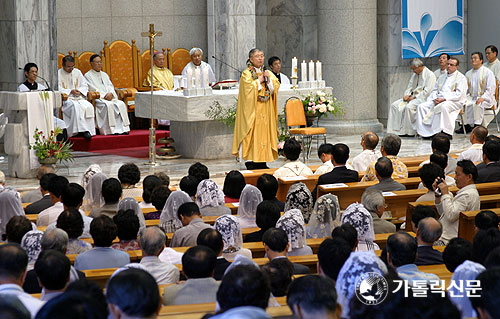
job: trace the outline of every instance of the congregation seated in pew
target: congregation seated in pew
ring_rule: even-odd
[[[459,154],[458,161],[463,160],[469,160],[475,163],[483,161],[483,153],[482,149],[486,139],[488,135],[488,129],[484,127],[479,125],[479,126],[474,127],[470,135],[470,141],[472,145],[466,150]]]
[[[432,153],[441,152],[447,155],[447,164],[444,170],[446,175],[454,174],[456,167],[457,159],[449,155],[450,148],[451,142],[450,144],[450,139],[447,135],[442,133],[438,133],[432,137],[431,143],[431,147]],[[430,162],[430,159],[427,159],[419,164],[420,167]]]
[[[224,244],[223,237],[219,231],[211,228],[208,228],[201,231],[197,239],[197,245],[200,245],[208,247],[213,250],[217,257],[214,271],[213,275],[214,279],[218,281],[221,280],[226,270],[232,263],[223,256],[223,252]]]
[[[396,232],[396,226],[392,223],[388,221],[381,218],[384,212],[386,206],[384,197],[381,191],[374,189],[371,190],[367,189],[363,194],[361,199],[361,203],[364,208],[371,214],[374,232],[376,234],[387,233],[391,233]]]
[[[400,150],[401,146],[401,138],[393,134],[387,134],[382,140],[381,150],[381,154],[391,160],[393,167],[392,179],[404,178],[408,178],[408,171],[407,167],[397,156]],[[373,161],[367,168],[366,166],[365,174],[361,181],[370,181],[377,180],[375,167],[376,161]]]
[[[243,248],[243,238],[241,228],[237,217],[229,214],[230,215],[223,215],[217,218],[214,224],[214,229],[218,231],[222,236],[224,244],[222,256],[229,261],[233,261],[237,255],[241,255],[245,256],[250,259],[252,258],[252,253],[249,249]]]
[[[28,206],[26,206],[25,211],[26,214],[37,214],[53,205],[50,195],[49,191],[49,187],[51,178],[57,175],[53,173],[46,173],[40,177],[40,183],[39,192],[42,194],[41,198],[34,201],[30,201]],[[25,194],[23,198],[27,195]]]
[[[154,206],[152,202],[152,193],[154,189],[158,186],[163,185],[162,181],[161,180],[158,176],[154,175],[149,175],[144,178],[142,186],[143,187],[142,198],[143,199],[139,204],[140,209],[147,208],[154,208]],[[168,189],[168,184],[167,187]]]
[[[154,207],[156,210],[156,212],[151,212],[144,215],[144,216],[146,220],[155,219],[159,219],[167,201],[172,192],[169,188],[168,186],[163,185],[159,185],[153,189],[151,196],[152,197],[151,202]]]
[[[285,212],[276,223],[276,227],[285,231],[289,239],[289,248],[286,256],[293,256],[308,255],[312,254],[312,249],[307,245],[305,229],[305,224],[303,216],[299,209],[292,209]]]
[[[106,216],[112,218],[117,214],[119,201],[122,196],[122,187],[119,180],[115,178],[107,178],[102,184],[101,192],[104,200],[104,205],[99,208],[95,208],[90,212],[89,217],[94,218],[101,216]]]
[[[293,138],[290,138],[285,141],[283,148],[283,152],[286,160],[290,162],[284,164],[284,165],[276,170],[272,175],[276,178],[289,177],[304,176],[308,176],[313,175],[312,171],[306,164],[302,163],[299,159],[301,151],[301,147],[300,143]]]
[[[432,247],[434,243],[439,239],[442,233],[442,227],[439,221],[438,221],[433,217],[426,217],[418,222],[418,228],[416,229],[418,249],[417,247],[417,258],[415,262],[416,266],[426,265],[443,264],[442,252],[437,250]]]
[[[267,200],[271,201],[278,206],[279,210],[284,212],[285,207],[285,203],[279,200],[276,196],[279,186],[277,179],[273,175],[269,174],[262,174],[257,181],[257,187],[261,192],[263,200]]]
[[[257,227],[256,220],[256,215],[257,207],[263,200],[262,194],[258,188],[252,185],[247,184],[242,191],[237,211],[237,216],[240,223],[240,228],[250,228]]]
[[[351,164],[353,169],[359,172],[364,172],[368,166],[382,156],[381,151],[376,150],[379,140],[379,138],[377,134],[373,132],[367,132],[362,135],[361,144],[363,151],[355,157],[353,159]]]
[[[386,157],[381,157],[376,161],[375,168],[375,173],[378,181],[378,184],[373,185],[367,188],[366,191],[373,190],[378,190],[384,192],[390,192],[395,191],[406,190],[405,186],[399,183],[392,178],[393,171],[393,167],[392,163],[390,159]]]
[[[486,141],[482,148],[483,154],[483,165],[477,165],[478,175],[477,183],[495,182],[500,181],[500,141],[496,140],[492,140],[490,141]]]
[[[242,191],[246,184],[245,179],[241,173],[236,170],[232,170],[225,177],[223,186],[223,190],[225,197],[225,203],[232,203],[239,202],[240,197]]]
[[[195,203],[188,202],[179,206],[177,214],[181,222],[183,227],[176,230],[172,238],[170,245],[172,247],[176,247],[193,246],[196,244],[196,240],[199,234],[202,230],[208,228],[212,227],[202,221],[199,208]]]
[[[197,187],[196,198],[196,202],[200,209],[201,214],[204,216],[218,216],[226,214],[231,214],[231,210],[223,205],[225,204],[224,193],[220,189],[215,182],[209,179],[205,179],[200,182]]]
[[[73,208],[68,208],[62,212],[59,216],[57,220],[56,229],[61,229],[65,231],[69,239],[67,246],[67,251],[64,253],[71,254],[79,254],[92,249],[92,245],[78,238],[83,235],[84,225],[83,217],[77,209]]]
[[[324,143],[326,144],[321,144],[318,149],[318,158],[321,160],[322,164],[315,172],[314,170],[314,175],[322,175],[331,171],[334,167],[332,162],[333,152],[333,145],[329,143]]]
[[[283,229],[277,228],[269,228],[264,234],[262,240],[266,254],[267,258],[271,261],[277,259],[287,259],[287,254],[291,249],[291,244],[289,241],[287,234]],[[292,264],[293,275],[302,274],[309,274],[310,272],[309,268],[303,265],[295,263]]]
[[[140,181],[141,176],[140,171],[137,165],[133,163],[126,163],[121,166],[118,171],[118,179],[121,184],[122,190],[123,188],[122,195],[123,198],[128,197],[138,197],[142,196],[143,190],[135,185]]]
[[[117,236],[120,242],[111,244],[111,248],[123,251],[136,250],[140,249],[139,241],[137,236],[140,228],[139,218],[136,216],[135,212],[131,209],[125,210],[123,209],[118,211],[116,215],[112,219],[116,226],[117,230]]]

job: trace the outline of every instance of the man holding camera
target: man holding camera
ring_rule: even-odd
[[[443,232],[440,240],[445,244],[453,238],[458,236],[458,222],[460,212],[476,210],[480,210],[480,199],[475,184],[478,174],[475,165],[469,160],[457,161],[456,175],[455,177],[456,185],[459,189],[454,198],[450,192],[448,186],[441,177],[438,177],[434,183],[433,187],[435,191],[435,204],[439,215],[439,219],[443,226]]]

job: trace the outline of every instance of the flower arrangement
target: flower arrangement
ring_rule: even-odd
[[[314,93],[310,93],[304,96],[301,100],[303,104],[304,109],[306,116],[315,116],[319,118],[323,116],[327,117],[329,113],[334,115],[335,117],[344,115],[344,110],[341,102],[336,99],[332,94],[319,90]]]
[[[234,104],[228,107],[224,107],[217,101],[214,102],[214,104],[210,106],[208,110],[204,113],[207,118],[217,121],[224,124],[230,128],[234,127],[236,118],[237,104],[237,99],[235,98]]]
[[[28,147],[33,150],[34,150],[40,162],[49,159],[54,159],[54,163],[57,161],[61,162],[64,161],[73,161],[72,149],[71,148],[72,144],[68,142],[61,142],[57,141],[57,135],[61,134],[63,130],[59,127],[57,127],[51,131],[49,136],[47,137],[43,135],[43,131],[40,131],[36,128],[33,136],[36,142]]]

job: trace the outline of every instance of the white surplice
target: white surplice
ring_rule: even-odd
[[[484,66],[492,71],[497,81],[500,81],[500,61],[497,59],[494,60],[496,61],[489,63],[491,62],[487,61],[482,65]]]
[[[489,108],[496,102],[495,98],[496,82],[495,77],[492,71],[482,65],[478,70],[473,69],[469,70],[466,74],[468,89],[467,101],[465,105],[464,118],[465,124],[474,125],[472,124],[487,126],[493,118],[493,114],[485,118],[484,113],[485,108]],[[476,104],[477,98],[483,98],[484,100],[481,104]]]
[[[402,135],[415,135],[416,129],[416,123],[415,118],[417,106],[422,103],[425,102],[435,84],[436,78],[433,72],[426,67],[423,70],[419,75],[413,72],[409,82],[408,86],[403,95],[415,97],[412,101],[407,102],[402,99],[397,100],[390,105],[387,126],[387,132]]]
[[[190,69],[193,71],[192,74],[192,81],[194,82],[195,78],[194,73],[195,73],[195,69],[200,68],[201,68],[200,73],[200,82],[202,86],[204,82],[204,78],[203,69],[208,68],[208,80],[209,84],[211,83],[215,83],[216,79],[213,71],[210,65],[211,64],[205,63],[207,62],[202,61],[200,65],[201,66],[195,66],[193,62],[189,62],[184,68],[182,72],[182,76],[183,78],[182,82],[182,86],[186,88],[187,86],[187,70]]]
[[[455,121],[459,113],[459,111],[466,101],[467,85],[467,81],[464,75],[457,70],[451,74],[443,74],[437,80],[433,90],[425,102],[418,105],[417,110],[417,131],[420,136],[429,137],[442,131],[453,136],[455,124]],[[444,102],[435,105],[433,100],[437,98],[445,98]]]
[[[100,98],[96,100],[96,106],[97,114],[96,118],[97,122],[97,126],[101,135],[118,134],[124,133],[130,131],[127,107],[123,101],[119,100],[116,94],[115,89],[108,75],[103,71],[98,72],[92,69],[85,74],[90,90],[99,92]],[[110,92],[113,96],[112,101],[105,100],[104,96]]]
[[[63,102],[62,113],[63,111],[63,119],[67,126],[68,135],[72,136],[80,132],[84,132],[88,131],[91,135],[95,135],[94,107],[86,98],[88,91],[88,84],[81,71],[75,68],[71,73],[65,72],[62,68],[58,70],[58,81],[59,91],[68,95],[68,99]],[[73,89],[77,89],[81,94],[76,96],[70,93]]]

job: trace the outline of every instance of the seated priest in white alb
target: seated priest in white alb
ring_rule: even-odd
[[[21,92],[38,91],[42,91],[48,88],[36,81],[38,74],[38,66],[34,63],[30,63],[32,62],[26,64],[24,68],[24,73],[27,80],[17,87],[17,91]],[[64,121],[54,115],[53,117],[54,121],[54,127],[60,127],[64,132],[57,136],[57,140],[59,141],[63,140],[67,140],[67,134],[66,125]],[[56,109],[55,112],[58,112],[58,109]]]
[[[204,84],[206,80],[205,78],[208,74],[208,84],[210,85],[216,82],[216,79],[213,71],[210,65],[202,60],[203,56],[203,52],[201,48],[192,48],[190,51],[191,61],[184,68],[182,72],[183,81],[181,87],[187,87],[188,78],[191,78],[193,82],[195,79],[195,73],[199,68],[200,76],[200,85]],[[191,76],[188,75],[190,72]]]
[[[440,76],[436,82],[433,90],[425,102],[417,106],[417,131],[420,136],[428,138],[442,131],[451,138],[454,132],[455,122],[460,110],[466,101],[467,85],[467,81],[464,75],[458,71],[459,60],[452,56],[448,61],[447,73]]]
[[[96,115],[97,126],[101,135],[120,134],[127,134],[130,130],[129,125],[130,125],[127,108],[124,102],[118,99],[113,85],[108,75],[102,71],[102,60],[100,56],[95,54],[90,57],[90,62],[92,69],[85,74],[90,90],[99,92],[100,98],[96,100],[96,105],[97,117]]]
[[[79,69],[74,68],[75,62],[72,56],[68,55],[63,58],[63,67],[58,70],[58,81],[59,91],[68,95],[68,99],[63,102],[62,110],[64,123],[66,123],[69,136],[82,135],[85,139],[90,140],[95,133],[94,106],[86,99],[88,92],[88,84],[85,78]]]
[[[484,64],[484,66],[491,70],[495,76],[496,81],[500,81],[500,62],[497,57],[498,53],[498,50],[496,46],[492,45],[488,45],[485,50],[485,55],[487,60]]]
[[[438,61],[439,67],[439,68],[434,71],[434,73],[436,77],[436,79],[439,78],[440,75],[445,74],[446,74],[447,70],[447,64],[450,57],[450,55],[446,53],[442,53],[439,57]]]
[[[401,136],[414,136],[416,132],[416,122],[415,118],[416,114],[416,109],[418,105],[426,101],[426,100],[433,88],[436,80],[434,73],[424,66],[422,61],[419,59],[413,59],[410,64],[410,67],[413,73],[412,74],[407,88],[404,93],[403,98],[396,101],[391,104],[389,110],[387,126],[387,133],[392,133]]]
[[[484,114],[485,108],[489,108],[496,102],[495,97],[496,81],[493,72],[487,68],[483,66],[483,56],[481,52],[473,52],[471,55],[471,64],[473,68],[465,74],[468,85],[468,91],[467,100],[465,106],[464,115],[465,129],[467,133],[472,131],[473,126],[483,125],[487,127],[489,123],[493,118],[491,115],[487,123]],[[463,133],[463,129],[459,128],[454,132],[459,133]]]
[[[156,52],[153,56],[153,87],[163,90],[174,90],[174,80],[172,72],[167,68],[165,66],[165,55],[161,52]],[[151,87],[151,68],[147,74],[143,82],[143,86],[147,87]]]
[[[290,84],[290,80],[289,79],[285,74],[281,73],[281,67],[282,67],[280,58],[276,56],[274,56],[268,59],[268,65],[271,70],[277,78],[280,83],[281,83],[280,87],[283,88],[289,88]]]

